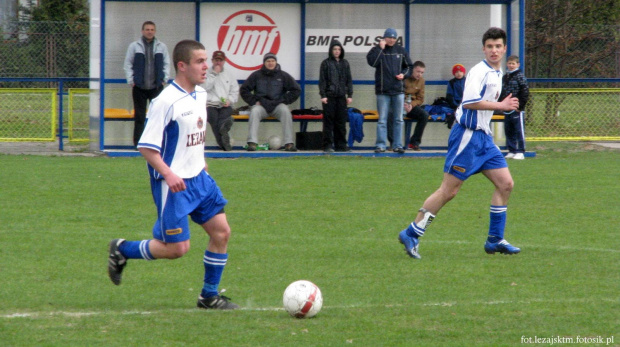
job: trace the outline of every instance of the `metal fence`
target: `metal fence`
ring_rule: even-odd
[[[89,138],[89,107],[90,89],[74,88],[63,89],[59,83],[51,81],[52,82],[30,82],[32,83],[57,84],[56,88],[0,88],[0,142],[29,141],[51,141],[67,139],[71,142],[87,142]],[[22,80],[15,83],[27,83]]]
[[[8,89],[0,89],[0,141],[53,141],[56,136],[57,105],[58,101],[55,88]]]
[[[19,77],[42,78],[67,77],[89,77],[89,28],[88,23],[14,21],[7,24],[4,29],[0,28],[0,77]],[[17,84],[10,87],[23,87]],[[88,87],[86,85],[72,87]]]
[[[88,25],[84,23],[32,22],[15,22],[0,30],[0,141],[59,141],[61,147],[64,138],[72,142],[89,141],[89,114],[99,110],[90,110],[88,83],[89,41]],[[620,103],[620,81],[616,76],[612,82],[579,80],[550,83],[537,81],[535,76],[531,76],[531,97],[526,109],[526,137],[530,140],[582,140],[595,139],[620,140],[620,113],[617,108]],[[593,64],[600,67],[596,72],[579,70],[578,76],[586,76],[595,73],[596,77],[609,77],[610,69],[618,70],[619,56],[607,55],[604,61],[610,64]],[[542,63],[537,62],[539,69]]]
[[[530,101],[526,106],[525,131],[527,140],[592,140],[596,139],[615,140],[620,140],[620,113],[618,109],[620,102],[620,88],[593,88],[581,89],[564,88],[560,89],[530,89]]]

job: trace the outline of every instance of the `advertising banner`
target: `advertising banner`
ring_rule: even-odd
[[[279,4],[275,6],[271,4],[249,3],[209,3],[201,8],[201,18],[200,37],[207,50],[209,57],[215,49],[225,52],[227,66],[237,79],[246,79],[251,73],[262,66],[264,54],[271,52],[277,55],[281,68],[296,79],[300,79],[300,8],[298,4]]]
[[[340,41],[346,53],[366,53],[376,44],[380,41],[386,28],[381,29],[306,29],[305,47],[306,53],[322,53],[327,52],[331,41],[336,40]],[[399,36],[396,43],[403,46],[403,37]],[[399,34],[405,31],[402,29],[396,29]]]

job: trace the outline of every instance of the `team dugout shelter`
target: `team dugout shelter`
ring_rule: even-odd
[[[420,60],[426,64],[426,103],[430,104],[436,97],[445,96],[447,82],[452,78],[452,66],[457,63],[463,64],[468,70],[483,59],[481,36],[491,26],[504,28],[508,35],[508,55],[516,54],[521,57],[521,68],[525,66],[524,32],[525,0],[402,0],[360,1],[351,0],[253,1],[197,1],[169,0],[165,1],[109,0],[91,0],[91,91],[91,127],[91,143],[98,144],[98,151],[106,148],[105,120],[103,116],[106,109],[133,109],[131,90],[127,85],[123,69],[125,54],[130,43],[140,38],[142,23],[149,20],[156,24],[156,37],[167,45],[170,55],[177,42],[186,39],[194,39],[204,44],[209,57],[214,50],[225,51],[227,67],[241,83],[254,71],[261,67],[263,54],[274,52],[282,69],[292,75],[301,86],[302,94],[297,102],[290,105],[291,109],[300,108],[321,107],[318,85],[320,63],[327,57],[330,41],[336,39],[343,44],[346,58],[350,64],[354,81],[353,108],[376,110],[376,100],[374,92],[374,69],[367,64],[366,54],[381,38],[386,28],[395,28],[398,33],[397,43],[406,48],[413,62]],[[175,75],[171,61],[171,80]],[[245,105],[241,99],[235,106]]]

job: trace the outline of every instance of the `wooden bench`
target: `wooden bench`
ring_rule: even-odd
[[[307,126],[309,122],[322,122],[323,118],[322,114],[318,115],[293,115],[293,122],[300,122],[300,132],[307,132]],[[372,110],[361,110],[364,115],[364,121],[376,122],[378,119],[378,115],[376,111]],[[235,121],[243,122],[247,122],[249,119],[249,114],[242,114],[238,115],[234,115],[232,116]],[[267,117],[261,121],[279,121],[274,117]]]
[[[117,108],[106,108],[108,109],[104,109],[104,120],[133,120],[134,118],[133,112],[131,112],[125,109]]]
[[[115,108],[109,108],[104,110],[104,121],[134,121],[133,113],[125,109]],[[300,132],[307,132],[307,127],[309,122],[322,122],[323,118],[323,115],[293,115],[293,121],[300,123]],[[364,115],[364,122],[377,122],[379,118],[376,110],[361,110]],[[405,124],[404,135],[405,141],[409,140],[411,133],[412,124],[417,121],[406,117],[403,120]],[[249,118],[249,114],[237,114],[232,116],[235,122],[248,122]],[[493,115],[492,122],[504,122],[504,115]],[[263,120],[271,122],[278,121],[275,117],[268,117]],[[445,120],[435,120],[429,116],[429,122],[441,123]]]
[[[323,115],[293,115],[293,122],[300,122],[300,132],[307,132],[307,124],[310,122],[322,122]],[[364,122],[378,122],[379,117],[377,111],[373,110],[361,110],[364,115]],[[403,119],[405,126],[404,133],[406,141],[410,139],[412,124],[417,120],[405,117]],[[246,122],[250,119],[248,114],[244,114],[242,115],[234,115],[232,116],[235,121]],[[504,115],[492,115],[492,122],[504,122]],[[444,123],[444,120],[436,120],[429,116],[429,122]],[[268,117],[262,121],[277,121],[276,117]]]

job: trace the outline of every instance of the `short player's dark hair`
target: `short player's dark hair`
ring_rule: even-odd
[[[155,23],[152,21],[145,21],[142,25],[142,30],[144,30],[145,26],[147,25],[151,25],[155,27],[156,27]]]
[[[507,58],[507,62],[512,61],[519,63],[520,61],[519,56],[515,55],[512,55]]]
[[[490,27],[484,34],[482,38],[482,43],[484,47],[486,41],[490,39],[494,40],[497,39],[502,39],[505,46],[507,42],[507,36],[506,32],[502,29],[497,27]]]
[[[420,67],[424,68],[426,67],[424,63],[421,61],[417,61],[413,63],[413,67],[411,68],[415,69],[416,67]]]
[[[183,40],[178,42],[174,48],[173,53],[173,62],[176,73],[179,66],[177,66],[179,62],[183,62],[190,65],[190,61],[192,54],[192,52],[196,50],[206,50],[203,44],[197,41],[193,40]]]

